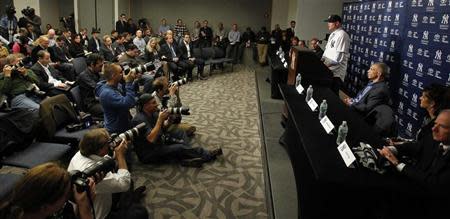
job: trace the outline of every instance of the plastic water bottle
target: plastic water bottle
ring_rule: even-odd
[[[305,99],[307,102],[311,99],[313,94],[313,90],[312,85],[309,85],[309,86],[306,93],[306,99]]]
[[[338,135],[336,141],[337,145],[340,145],[344,140],[345,142],[347,134],[348,132],[348,128],[346,120],[345,122],[344,120],[340,126],[339,125],[338,131]]]
[[[301,84],[301,80],[302,78],[300,73],[298,73],[296,77],[295,87],[298,87],[299,84]]]
[[[319,112],[319,120],[320,120],[326,116],[327,108],[327,103],[325,99],[324,99],[320,105]]]

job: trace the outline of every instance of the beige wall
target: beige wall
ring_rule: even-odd
[[[189,1],[183,0],[154,0],[150,1],[146,0],[131,0],[131,16],[136,21],[141,18],[145,17],[149,20],[152,27],[157,30],[163,17],[167,18],[169,24],[175,24],[178,17],[181,18],[187,26],[190,31],[193,27],[193,22],[196,20],[202,21],[206,18],[209,22],[209,26],[214,30],[217,26],[218,22],[223,22],[227,31],[231,28],[231,24],[237,22],[241,31],[245,30],[245,27],[250,26],[254,30],[260,29],[262,25],[269,27],[270,23],[271,0],[193,0]]]
[[[289,25],[290,21],[296,19],[297,9],[297,0],[272,0],[271,23],[271,30],[273,30],[274,29],[276,24],[279,24],[282,29],[286,29]]]
[[[55,28],[59,28],[60,6],[60,1],[58,0],[40,0],[39,2],[40,6],[40,10],[42,23],[41,28],[43,32],[44,34],[46,30],[46,24],[50,24]]]
[[[101,34],[110,34],[111,30],[115,28],[114,25],[114,0],[97,0],[97,27],[101,29]],[[93,27],[95,27],[95,5],[94,1],[90,0],[78,0],[78,20],[79,28],[88,28],[89,35]]]

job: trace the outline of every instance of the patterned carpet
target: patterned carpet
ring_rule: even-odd
[[[148,188],[145,203],[152,218],[267,218],[263,169],[261,158],[261,149],[259,131],[259,121],[255,77],[255,71],[244,67],[236,67],[234,72],[216,73],[206,81],[195,81],[181,87],[181,96],[183,104],[189,106],[191,110],[191,116],[183,116],[183,120],[197,126],[197,133],[191,144],[195,146],[202,146],[207,148],[222,147],[224,155],[214,162],[206,164],[202,169],[183,167],[176,164],[158,165],[144,165],[139,163],[134,166],[132,174],[136,186],[144,185]]]

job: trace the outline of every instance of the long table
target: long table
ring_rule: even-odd
[[[395,202],[399,196],[401,200],[417,196],[417,194],[426,194],[426,190],[391,171],[382,175],[358,165],[354,168],[348,168],[339,154],[336,143],[337,130],[342,121],[347,121],[349,131],[346,140],[350,147],[358,146],[360,142],[367,143],[376,148],[383,146],[383,141],[364,121],[359,114],[353,111],[342,102],[328,87],[314,87],[313,97],[319,105],[326,98],[328,105],[327,115],[335,126],[335,131],[331,134],[327,134],[320,124],[318,117],[318,112],[313,112],[306,103],[304,94],[299,94],[293,86],[285,85],[280,85],[280,90],[288,109],[288,120],[286,128],[285,141],[295,174],[297,189],[299,217],[303,219],[314,218],[377,218],[389,211],[404,210],[402,206],[396,207],[388,206],[387,202]],[[408,208],[408,204],[404,203],[403,207]]]

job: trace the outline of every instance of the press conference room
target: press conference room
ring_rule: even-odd
[[[80,218],[84,219],[125,218],[364,218],[450,218],[447,208],[450,202],[450,63],[449,27],[450,0],[172,0],[2,0],[0,7],[0,218]]]

